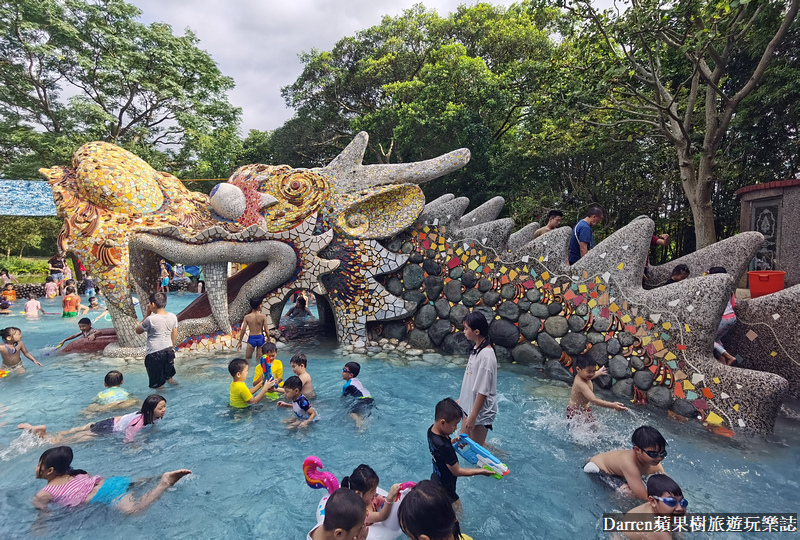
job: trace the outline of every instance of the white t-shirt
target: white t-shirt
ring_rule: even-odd
[[[177,327],[178,323],[176,315],[172,313],[167,313],[163,315],[159,314],[152,314],[142,322],[142,327],[147,333],[146,355],[173,347],[171,336],[172,330]]]
[[[312,533],[318,528],[322,526],[323,525],[317,525],[316,527],[309,532],[307,536],[307,540],[313,540],[312,537]]]
[[[470,415],[476,400],[478,393],[485,395],[486,399],[476,418],[476,425],[488,425],[494,422],[497,412],[497,399],[496,395],[497,377],[497,361],[493,348],[488,346],[475,353],[474,348],[466,367],[459,398],[459,404],[466,413]]]

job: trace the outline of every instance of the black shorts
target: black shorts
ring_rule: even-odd
[[[99,435],[103,435],[112,433],[114,428],[115,420],[114,418],[110,418],[96,423],[91,424],[89,428],[92,433]]]
[[[459,496],[457,494],[455,490],[455,481],[447,485],[443,483],[437,473],[433,472],[431,476],[430,480],[441,486],[448,495],[450,499],[451,503],[453,503],[459,500]]]
[[[171,379],[176,373],[174,366],[174,362],[175,354],[173,348],[168,348],[148,354],[145,358],[145,365],[148,375],[150,388],[158,388],[164,385],[168,379]]]
[[[374,402],[374,399],[370,397],[357,398],[352,406],[350,412],[356,414],[363,416],[369,416],[372,410]]]

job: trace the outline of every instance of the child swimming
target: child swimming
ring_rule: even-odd
[[[289,424],[288,428],[299,427],[306,427],[317,419],[317,412],[302,393],[302,382],[298,376],[292,376],[287,379],[284,384],[285,395],[293,403],[278,402],[278,407],[283,407],[292,408],[295,416],[283,421]]]
[[[166,410],[166,399],[160,395],[154,394],[147,397],[144,401],[140,411],[121,416],[106,419],[96,423],[91,423],[51,435],[47,434],[45,425],[34,426],[28,423],[20,423],[17,428],[29,431],[53,444],[68,442],[76,442],[89,440],[97,435],[103,435],[120,432],[125,432],[124,442],[131,442],[136,434],[147,425],[153,424],[164,417]]]
[[[379,483],[379,477],[372,468],[364,464],[360,464],[353,472],[350,476],[345,476],[342,480],[341,486],[355,491],[362,499],[367,510],[366,521],[367,525],[385,521],[389,516],[391,512],[392,506],[400,491],[400,484],[393,484],[390,489],[386,498],[381,497],[377,495],[377,490]]]
[[[132,398],[128,392],[120,386],[123,384],[123,376],[121,372],[116,370],[112,370],[105,375],[104,382],[105,390],[98,393],[94,400],[95,402],[89,405],[83,412],[84,415],[96,414],[107,410],[132,406],[135,406],[136,400]]]
[[[90,476],[86,471],[72,468],[73,452],[69,446],[59,446],[47,450],[42,454],[35,470],[36,478],[46,480],[48,484],[34,496],[32,503],[37,510],[46,510],[50,503],[65,507],[74,507],[89,503],[103,504],[114,507],[123,513],[130,514],[142,512],[162,496],[165,491],[191,472],[187,468],[164,473],[156,487],[137,500],[128,491],[135,481],[127,477],[112,477]]]
[[[4,341],[0,346],[0,356],[2,356],[2,363],[0,369],[11,371],[15,371],[21,374],[26,372],[21,360],[21,354],[23,354],[36,365],[43,366],[30,354],[22,340],[21,329],[14,327],[8,327],[0,331],[0,337]]]
[[[596,397],[594,393],[592,380],[606,374],[606,367],[596,370],[596,361],[588,355],[581,354],[575,360],[575,365],[576,374],[573,382],[569,404],[566,413],[568,419],[572,419],[577,415],[592,423],[595,419],[590,408],[590,404],[622,411],[628,409],[621,402],[609,402]]]

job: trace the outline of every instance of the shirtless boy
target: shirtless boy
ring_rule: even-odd
[[[301,394],[305,396],[309,399],[312,399],[316,397],[313,387],[311,376],[306,372],[307,358],[305,354],[300,353],[293,356],[290,360],[290,364],[293,372],[302,382]],[[283,388],[276,388],[277,392],[283,393]]]
[[[647,482],[647,502],[634,508],[625,514],[625,518],[642,521],[657,516],[665,516],[669,517],[685,515],[689,503],[683,496],[681,489],[674,480],[664,474],[657,474],[650,477]],[[645,532],[624,532],[624,537],[630,540],[669,540],[673,538],[671,532],[665,531],[649,531]]]
[[[39,366],[43,366],[29,352],[21,339],[21,329],[14,327],[10,327],[0,330],[0,337],[4,342],[0,346],[0,356],[2,356],[2,365],[0,365],[0,369],[22,373],[26,371],[21,360],[21,354]]]
[[[239,341],[237,347],[237,351],[241,349],[242,343],[246,329],[249,330],[249,336],[247,341],[247,345],[245,358],[249,361],[254,351],[256,351],[257,359],[261,357],[263,344],[269,341],[266,315],[261,312],[261,307],[263,302],[261,298],[252,298],[250,301],[251,311],[243,319],[239,336]]]
[[[591,474],[597,474],[623,494],[646,500],[649,496],[641,477],[658,473],[665,474],[661,463],[668,453],[665,449],[667,442],[657,430],[649,426],[641,426],[635,430],[632,436],[633,449],[615,450],[595,455],[584,467],[584,472]]]
[[[607,373],[605,365],[600,370],[596,370],[596,361],[587,355],[579,355],[575,361],[576,375],[574,379],[569,404],[567,408],[567,418],[571,419],[578,415],[590,422],[595,420],[590,408],[590,404],[622,411],[628,409],[621,402],[609,402],[596,397],[594,393],[592,380]]]

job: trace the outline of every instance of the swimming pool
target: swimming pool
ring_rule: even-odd
[[[288,370],[288,357],[297,352],[306,352],[318,397],[313,403],[321,420],[306,431],[287,431],[281,421],[291,413],[268,402],[240,412],[227,407],[230,378],[226,365],[235,355],[179,356],[176,361],[178,386],[162,390],[169,403],[165,419],[128,445],[111,436],[73,445],[76,466],[101,475],[151,476],[183,466],[195,473],[180,482],[142,516],[125,517],[103,507],[53,511],[45,524],[45,538],[241,538],[300,539],[314,526],[316,505],[323,492],[306,487],[301,469],[302,459],[313,453],[340,479],[362,462],[371,465],[381,477],[381,485],[430,477],[431,463],[425,436],[437,400],[458,395],[463,369],[451,364],[432,365],[408,364],[383,352],[372,358],[338,355],[333,340],[318,339],[313,344],[291,345],[278,351]],[[568,430],[564,416],[569,390],[566,384],[530,376],[528,369],[502,364],[498,376],[500,413],[488,440],[504,451],[511,474],[502,480],[480,477],[460,479],[457,486],[465,511],[461,529],[475,539],[608,538],[600,529],[601,513],[627,510],[636,504],[611,494],[580,471],[586,460],[597,452],[628,446],[632,430],[646,422],[660,429],[669,442],[664,468],[681,486],[693,512],[796,512],[800,498],[800,426],[795,407],[780,416],[774,436],[727,439],[707,432],[695,422],[680,424],[659,413],[638,408],[632,414],[599,410],[597,431]],[[32,473],[44,446],[15,428],[18,422],[44,423],[56,431],[105,417],[86,418],[79,413],[102,388],[103,375],[112,368],[125,373],[125,388],[142,400],[149,393],[143,362],[85,356],[43,357],[61,338],[75,332],[76,320],[47,317],[34,322],[12,314],[1,325],[22,327],[24,341],[45,368],[28,367],[27,375],[0,379],[0,538],[29,538],[37,515],[29,500],[45,484]],[[340,399],[342,364],[353,359],[362,363],[361,379],[378,404],[363,433],[357,430]],[[194,294],[170,294],[168,309],[175,312],[190,302]],[[57,305],[42,301],[45,311],[57,311]]]

